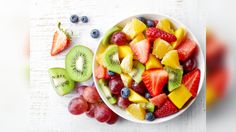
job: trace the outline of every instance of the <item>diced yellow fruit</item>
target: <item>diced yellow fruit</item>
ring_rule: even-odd
[[[175,69],[182,69],[182,67],[179,62],[179,59],[177,50],[173,50],[169,51],[168,53],[166,53],[161,62],[162,65],[163,63],[163,65],[171,67]]]
[[[132,22],[127,23],[123,29],[122,31],[131,39],[133,39],[137,34],[141,33],[146,29],[146,25],[141,21],[136,18],[134,18],[130,21]]]
[[[123,73],[128,73],[132,71],[133,65],[133,55],[127,55],[122,61],[120,67],[121,65],[121,69]]]
[[[96,60],[98,64],[104,66],[103,59],[103,55],[104,54],[100,53],[96,56]]]
[[[169,43],[164,40],[160,39],[158,39],[154,41],[154,44],[152,54],[156,56],[157,58],[162,59],[168,51],[173,50],[173,48]]]
[[[146,103],[149,101],[147,99],[137,93],[131,89],[130,90],[130,96],[128,97],[129,101],[136,103]]]
[[[132,79],[128,74],[120,74],[122,81],[125,87],[131,87]]]
[[[186,37],[186,33],[187,33],[185,28],[181,27],[179,28],[175,31],[175,35],[177,39],[177,41],[173,42],[172,45],[175,49],[185,38]]]
[[[213,103],[217,101],[217,96],[212,87],[208,84],[206,86],[206,105],[208,110],[210,106],[211,107],[212,104],[215,104]]]
[[[133,55],[133,53],[131,49],[128,45],[124,45],[122,46],[118,46],[118,50],[119,58],[122,59],[125,57],[129,55]]]
[[[126,111],[132,116],[140,120],[144,120],[145,118],[146,112],[144,108],[141,108],[143,107],[139,104],[138,104],[132,103],[134,104],[130,104],[127,108]]]
[[[170,20],[166,18],[162,19],[158,22],[157,27],[169,33],[174,34],[174,29],[173,31],[172,26],[173,26]]]
[[[150,54],[149,57],[148,61],[146,63],[146,70],[157,68],[162,68],[162,64],[161,64],[160,60],[157,59],[154,55]]]
[[[144,37],[143,33],[141,33],[137,35],[130,43],[130,45],[135,44],[140,41],[145,39],[145,35]]]
[[[190,99],[192,95],[188,89],[182,84],[180,87],[171,92],[168,96],[170,100],[174,103],[177,108],[181,109],[186,102]]]

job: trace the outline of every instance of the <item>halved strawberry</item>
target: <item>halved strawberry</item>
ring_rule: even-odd
[[[183,76],[182,82],[188,89],[191,93],[193,97],[196,97],[198,90],[199,83],[200,79],[200,70],[197,68],[192,71],[188,73]]]
[[[143,40],[135,44],[133,44],[132,43],[131,48],[135,55],[141,63],[145,64],[147,61],[149,56],[150,44],[148,40],[146,39],[144,40]]]
[[[109,76],[107,72],[107,69],[102,66],[98,66],[100,67],[96,68],[95,73],[95,77],[99,79],[105,79],[109,78]]]
[[[188,59],[194,52],[197,47],[197,44],[192,40],[188,38],[183,42],[176,48],[178,52],[179,58],[180,61],[184,61]]]
[[[168,98],[166,94],[164,93],[161,94],[156,96],[150,99],[150,102],[159,108],[166,102]]]
[[[154,113],[157,118],[165,117],[173,114],[177,112],[178,112],[178,110],[176,106],[169,100],[167,100],[161,108],[157,109]]]
[[[52,45],[51,52],[51,56],[54,56],[61,52],[65,49],[70,45],[70,40],[71,42],[69,34],[64,30],[61,28],[61,24],[59,21],[58,26],[58,30],[54,33]]]
[[[159,95],[161,93],[164,86],[167,82],[168,78],[168,73],[164,70],[156,69],[154,70],[148,70],[143,73],[142,76],[143,81],[152,97]]]

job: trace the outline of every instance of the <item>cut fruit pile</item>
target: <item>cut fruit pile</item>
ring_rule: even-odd
[[[153,20],[140,17],[131,19],[124,27],[115,26],[107,32],[102,41],[101,45],[103,49],[98,51],[96,58],[98,65],[96,69],[95,76],[101,90],[110,103],[119,107],[125,110],[136,119],[152,121],[156,118],[162,118],[173,114],[184,108],[188,103],[189,101],[197,96],[200,78],[200,72],[195,61],[195,53],[198,47],[196,43],[188,37],[186,29],[183,27],[175,27],[169,19]]]

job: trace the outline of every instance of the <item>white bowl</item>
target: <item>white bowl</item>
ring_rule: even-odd
[[[94,75],[93,78],[98,92],[104,102],[110,109],[123,118],[133,122],[147,124],[155,124],[167,121],[172,119],[178,116],[188,109],[196,99],[198,96],[202,87],[205,75],[205,58],[204,58],[201,46],[200,46],[198,41],[192,32],[183,24],[179,21],[175,19],[164,15],[156,14],[139,14],[141,15],[137,15],[126,18],[117,23],[116,23],[109,28],[109,29],[113,27],[114,26],[119,25],[123,26],[129,21],[133,18],[134,18],[138,16],[142,16],[146,18],[159,20],[162,18],[169,18],[175,27],[179,27],[181,26],[185,27],[188,33],[188,37],[193,40],[198,44],[198,53],[196,54],[196,58],[198,65],[199,70],[200,68],[201,74],[199,88],[198,90],[197,97],[188,102],[181,110],[174,114],[166,117],[161,118],[157,118],[153,121],[139,120],[135,118],[128,114],[125,110],[120,108],[116,105],[111,105],[107,99],[108,98],[104,97],[102,92],[103,92],[98,86],[97,80],[96,79]],[[95,54],[93,62],[93,73],[95,73],[95,70],[98,65],[96,61],[96,56],[99,51],[100,46],[102,39],[101,37],[101,41],[100,39],[99,44],[95,52]]]

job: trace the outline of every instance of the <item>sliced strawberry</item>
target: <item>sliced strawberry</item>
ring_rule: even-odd
[[[169,100],[167,100],[161,108],[157,109],[154,113],[157,118],[165,117],[173,114],[177,112],[178,112],[178,110],[176,106]]]
[[[147,62],[149,55],[150,48],[150,44],[148,40],[146,39],[144,40],[143,40],[135,44],[132,44],[131,47],[132,50],[139,61],[144,64],[145,63]]]
[[[166,94],[164,93],[159,95],[158,95],[150,99],[150,102],[159,108],[166,102],[168,98]]]
[[[173,42],[175,42],[177,39],[175,35],[168,33],[158,28],[152,27],[151,27],[147,29],[146,32],[146,36],[149,40],[153,41],[158,38],[160,38],[170,43]]]
[[[198,90],[199,83],[200,79],[200,70],[197,68],[192,71],[188,73],[183,76],[182,82],[188,89],[191,93],[193,97],[196,97]]]
[[[60,27],[61,25],[61,23],[58,23],[58,30],[54,33],[52,45],[51,52],[51,56],[54,56],[61,52],[65,49],[70,45],[70,40],[71,42],[69,34]]]
[[[186,61],[194,52],[197,47],[197,44],[192,40],[188,38],[178,46],[177,49],[179,57],[179,60],[182,61]]]
[[[159,95],[161,93],[164,86],[167,82],[168,78],[168,73],[164,70],[154,69],[156,70],[148,70],[143,73],[142,76],[143,81],[152,97]]]
[[[105,79],[109,78],[109,76],[107,72],[107,69],[100,65],[97,69],[96,67],[95,73],[95,77],[99,79]]]

